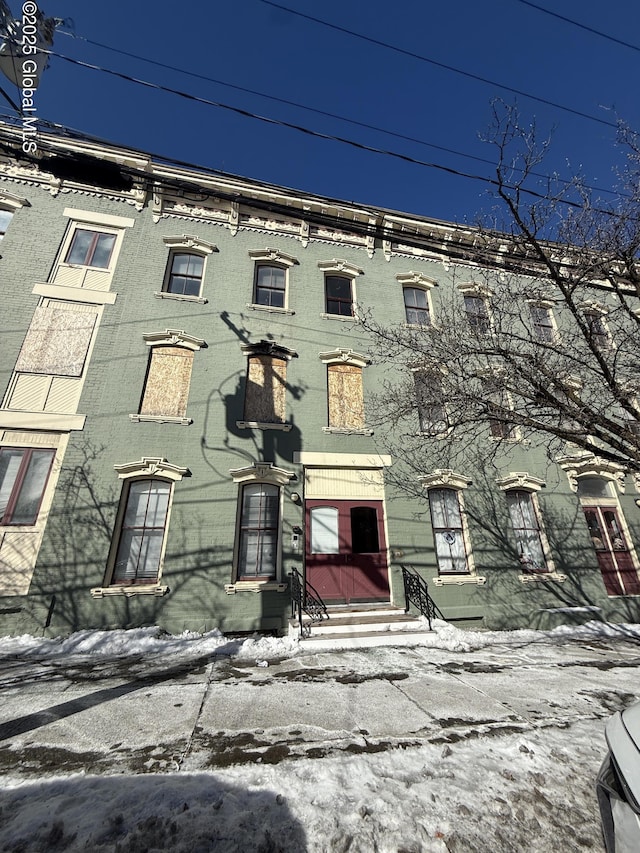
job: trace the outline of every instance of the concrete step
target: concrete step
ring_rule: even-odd
[[[301,640],[301,647],[305,653],[310,653],[361,648],[374,648],[383,646],[406,647],[423,645],[428,642],[428,638],[433,637],[433,632],[422,630],[416,631],[396,631],[383,633],[379,632],[362,632],[354,634],[316,635],[312,632],[310,636]]]
[[[393,644],[400,635],[409,635],[424,634],[424,622],[398,608],[388,606],[375,608],[333,607],[329,610],[329,618],[316,623],[305,617],[303,621],[304,635],[303,640],[304,644],[313,644],[315,648],[320,640],[335,641],[344,647],[347,640],[354,640],[346,646],[379,645]],[[294,620],[290,620],[289,636],[299,636],[299,624]]]

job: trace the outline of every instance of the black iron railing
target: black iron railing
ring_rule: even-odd
[[[307,582],[295,567],[289,572],[292,609],[292,617],[298,619],[301,637],[308,636],[311,629],[311,624],[321,622],[329,617],[326,606],[313,586]],[[303,621],[303,613],[309,617],[310,622],[305,625]]]
[[[413,567],[409,567],[402,565],[402,570],[405,598],[405,611],[408,612],[412,603],[428,621],[429,625],[429,630],[432,630],[432,620],[438,617],[444,620],[444,616],[431,597],[428,591],[428,586],[426,582],[417,572]]]

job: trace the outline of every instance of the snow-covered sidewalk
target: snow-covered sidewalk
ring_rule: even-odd
[[[79,633],[65,640],[0,639],[0,757],[4,778],[0,790],[0,849],[27,851],[351,851],[493,851],[602,850],[593,781],[605,749],[603,729],[608,714],[639,699],[640,627],[598,624],[549,632],[462,632],[440,622],[426,643],[414,648],[380,648],[308,655],[291,640],[261,639],[231,642],[220,635],[164,637],[155,629]]]

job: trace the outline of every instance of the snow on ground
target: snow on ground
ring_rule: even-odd
[[[305,653],[304,644],[299,644],[297,638],[288,637],[280,638],[256,636],[248,639],[228,639],[216,630],[203,634],[186,632],[178,636],[167,635],[158,626],[136,629],[101,631],[92,630],[80,631],[65,638],[39,638],[28,635],[13,637],[0,637],[0,658],[14,655],[37,658],[90,654],[111,657],[147,655],[151,654],[200,656],[221,654],[241,659],[270,658],[282,658]],[[422,635],[415,645],[454,652],[468,652],[492,646],[520,646],[532,643],[553,645],[560,642],[616,639],[640,640],[640,624],[614,624],[594,621],[578,626],[562,626],[550,631],[537,631],[526,629],[507,631],[468,631],[458,629],[448,623],[435,620],[433,633]]]
[[[29,781],[6,778],[0,783],[0,850],[15,853],[45,853],[87,851],[99,853],[206,853],[305,853],[568,853],[602,849],[593,783],[604,752],[603,716],[576,714],[574,719],[545,719],[532,726],[481,730],[457,741],[373,744],[369,751],[350,752],[284,760],[276,764],[246,763],[209,772],[124,775],[63,774]],[[219,634],[168,636],[155,627],[125,631],[83,631],[61,640],[24,637],[0,639],[0,660],[54,660],[93,656],[98,660],[143,655],[169,661],[220,655],[268,663],[305,654],[303,646],[293,639],[258,638],[231,641]],[[419,645],[460,655],[492,647],[506,654],[534,643],[538,647],[640,640],[640,626],[593,623],[551,631],[469,632],[438,622],[434,633]]]

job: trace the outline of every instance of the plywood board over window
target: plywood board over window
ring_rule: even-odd
[[[82,375],[89,347],[98,315],[96,309],[91,306],[69,306],[52,304],[41,305],[36,308],[20,352],[15,369],[18,372],[77,377]]]
[[[328,392],[329,426],[333,428],[358,429],[363,429],[365,424],[363,388],[362,383],[362,368],[352,364],[328,364]]]
[[[255,355],[249,357],[245,401],[245,421],[264,423],[284,423],[286,414],[286,377],[287,361],[265,355]]]
[[[170,346],[156,346],[151,352],[149,368],[140,413],[145,415],[185,418],[186,412],[193,361],[193,351],[182,347]]]

